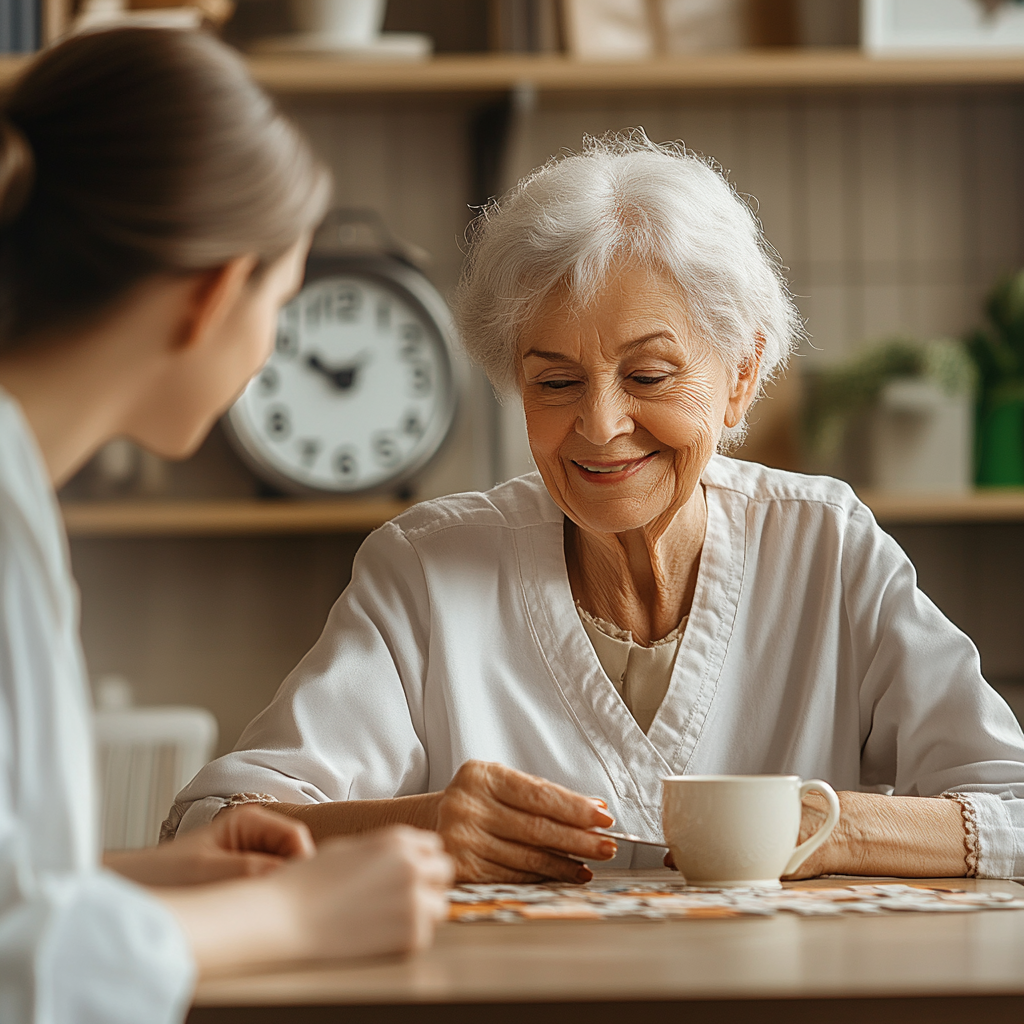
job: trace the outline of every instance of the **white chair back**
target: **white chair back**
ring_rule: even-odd
[[[95,711],[95,730],[99,760],[98,773],[101,797],[103,846],[105,850],[133,849],[157,844],[161,825],[176,795],[212,757],[218,734],[216,719],[209,711],[196,707],[153,707]]]

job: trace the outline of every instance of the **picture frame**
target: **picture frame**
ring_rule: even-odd
[[[1020,0],[862,0],[862,47],[873,56],[943,55],[950,56],[1008,55],[1024,53],[1024,2]]]

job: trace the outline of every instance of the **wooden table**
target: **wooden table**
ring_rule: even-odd
[[[208,980],[200,986],[189,1024],[293,1024],[405,1022],[420,1024],[570,1024],[574,1022],[632,1024],[781,1024],[870,1022],[874,1024],[1024,1024],[1024,909],[956,914],[907,913],[875,917],[803,918],[788,914],[759,919],[658,922],[530,922],[508,925],[488,923],[443,925],[433,948],[414,957],[319,965]],[[957,880],[960,887],[1024,892],[1016,882]],[[641,877],[663,877],[660,872],[616,872]],[[834,885],[834,879],[798,885]]]

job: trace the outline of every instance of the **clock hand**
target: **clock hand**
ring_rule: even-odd
[[[316,354],[310,354],[307,359],[307,365],[312,369],[322,374],[338,389],[344,391],[350,390],[355,385],[357,373],[365,361],[365,356],[361,356],[357,361],[351,364],[333,369],[325,364]]]

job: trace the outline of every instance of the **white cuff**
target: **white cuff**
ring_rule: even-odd
[[[968,831],[968,851],[972,843],[976,852],[974,875],[983,878],[1009,878],[1021,873],[1021,858],[1017,857],[1018,831],[1011,820],[1006,801],[993,793],[956,791],[942,794],[960,803],[964,813],[965,827]],[[970,821],[975,827],[971,836]]]

